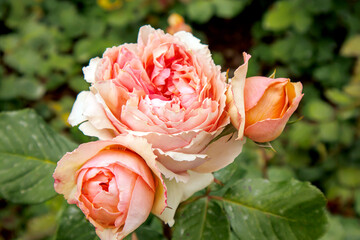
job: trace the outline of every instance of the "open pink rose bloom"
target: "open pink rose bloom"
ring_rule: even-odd
[[[85,80],[91,83],[90,91],[86,91],[79,94],[68,121],[73,125],[82,124],[78,127],[87,135],[99,137],[101,139],[110,139],[120,134],[130,134],[140,136],[147,139],[153,146],[161,172],[168,178],[181,182],[187,182],[190,176],[188,170],[203,173],[208,173],[218,170],[232,162],[241,151],[243,141],[227,140],[231,137],[226,136],[214,143],[209,145],[210,141],[221,132],[229,122],[229,116],[225,110],[227,85],[225,81],[225,74],[221,74],[220,67],[214,64],[209,49],[190,33],[184,32],[179,32],[174,35],[166,34],[160,30],[156,30],[147,25],[140,29],[137,44],[124,44],[120,46],[107,49],[101,58],[95,58],[91,60],[89,66],[84,68]],[[226,144],[227,147],[220,154],[217,149]],[[222,154],[221,161],[217,156]]]

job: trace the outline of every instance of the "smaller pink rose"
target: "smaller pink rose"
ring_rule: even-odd
[[[280,78],[274,79],[272,78],[258,77],[251,77],[246,79],[244,91],[245,113],[245,126],[244,135],[257,142],[265,142],[272,141],[280,135],[290,117],[298,107],[299,103],[303,96],[302,91],[302,85],[300,82],[294,83],[290,82],[290,80],[285,78]]]
[[[155,156],[152,151],[151,145],[144,139],[129,135],[125,136],[119,136],[113,140],[92,142],[80,145],[79,148],[71,153],[67,153],[58,163],[53,176],[55,180],[55,190],[64,196],[70,204],[76,204],[83,212],[89,221],[96,227],[96,231],[99,237],[103,240],[117,240],[122,239],[142,224],[147,218],[151,211],[155,214],[160,215],[166,206],[166,189],[160,173],[155,164]]]

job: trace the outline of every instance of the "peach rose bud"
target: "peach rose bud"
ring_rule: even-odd
[[[171,34],[175,34],[176,32],[181,31],[192,32],[192,30],[190,26],[186,24],[184,18],[180,15],[176,13],[172,13],[168,18],[168,22],[169,26],[166,30],[167,32]]]
[[[299,103],[303,96],[302,91],[302,84],[299,82],[294,83],[290,82],[290,79],[280,78],[275,79],[271,78],[257,76],[255,77],[246,78],[244,92],[245,116],[245,124],[244,135],[256,142],[267,142],[276,139],[281,133],[290,117],[298,107]]]
[[[92,142],[80,145],[78,149],[66,154],[58,163],[53,176],[55,180],[54,188],[57,192],[64,195],[69,204],[76,204],[82,211],[90,222],[95,226],[97,235],[103,240],[120,240],[140,226],[147,218],[151,211],[156,214],[160,214],[166,206],[166,189],[160,174],[155,165],[155,156],[151,150],[151,146],[143,139],[129,136],[119,136],[113,140]]]

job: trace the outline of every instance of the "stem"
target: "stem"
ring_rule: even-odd
[[[262,171],[263,178],[268,179],[268,171],[267,173],[268,161],[270,160],[266,153],[266,150],[264,148],[260,148],[262,153],[262,158],[263,162]]]
[[[167,238],[165,239],[171,240],[172,236],[172,232],[171,229],[167,223],[166,225],[163,221],[162,225],[163,231],[163,235]]]

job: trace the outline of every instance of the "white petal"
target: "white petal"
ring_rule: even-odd
[[[174,34],[174,36],[178,37],[184,43],[185,43],[188,48],[194,50],[200,50],[208,47],[206,46],[208,45],[202,44],[200,43],[200,39],[199,39],[195,37],[190,33],[185,31],[179,31]]]
[[[181,202],[185,200],[198,191],[204,188],[210,184],[213,180],[213,176],[209,173],[205,174],[201,174],[189,171],[190,178],[187,183],[179,183],[174,180],[164,179],[167,187],[167,200],[168,206],[161,215],[157,216],[171,227],[175,222],[174,217],[176,210]]]
[[[85,80],[90,83],[94,83],[95,81],[95,74],[98,64],[99,63],[101,59],[98,57],[91,59],[88,66],[87,67],[83,67],[83,71]]]
[[[86,100],[91,92],[89,91],[83,91],[78,94],[69,116],[68,121],[72,127],[79,124],[87,120],[86,116],[83,115],[87,102]]]

